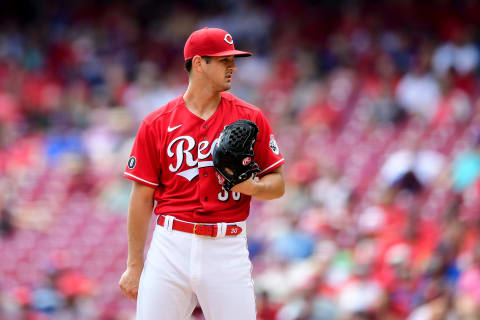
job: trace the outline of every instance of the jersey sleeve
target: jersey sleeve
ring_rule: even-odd
[[[257,140],[254,147],[254,155],[255,162],[259,165],[260,171],[259,175],[263,175],[271,171],[280,166],[284,164],[284,159],[280,152],[279,148],[270,125],[263,113],[259,112],[257,115],[255,122],[259,129]]]
[[[161,169],[158,153],[154,131],[150,125],[143,121],[136,136],[132,150],[124,173],[124,177],[145,185],[150,187],[155,188],[159,185],[160,167]]]

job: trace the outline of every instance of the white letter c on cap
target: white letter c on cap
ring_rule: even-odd
[[[231,35],[227,33],[224,38],[225,42],[227,42],[229,44],[233,44],[233,39]]]

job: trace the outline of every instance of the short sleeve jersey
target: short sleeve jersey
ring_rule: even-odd
[[[212,153],[213,147],[221,132],[225,126],[239,119],[247,119],[255,122],[260,130],[254,148],[254,160],[260,167],[260,177],[285,163],[270,126],[260,109],[237,98],[231,94],[224,92],[221,96],[221,101],[215,113],[208,119],[204,120],[194,114],[186,107],[182,95],[148,115],[143,121],[137,134],[124,176],[127,178],[155,189],[154,196],[156,203],[154,214],[171,215],[182,220],[201,223],[236,222],[245,220],[249,213],[251,197],[243,194],[223,191],[213,168]]]

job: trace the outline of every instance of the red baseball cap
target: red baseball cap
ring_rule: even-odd
[[[204,56],[212,56],[214,57],[229,56],[233,55],[242,57],[251,56],[253,53],[236,50],[233,43],[233,38],[227,31],[217,28],[210,28],[206,27],[192,33],[187,40],[184,49],[184,56],[185,60],[192,59],[195,55]]]

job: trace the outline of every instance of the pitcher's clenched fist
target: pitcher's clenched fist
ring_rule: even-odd
[[[129,267],[122,275],[120,279],[119,284],[121,290],[124,295],[133,300],[137,299],[139,284],[142,268],[138,268]]]

